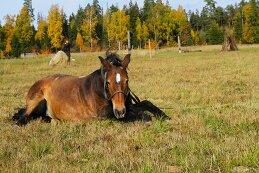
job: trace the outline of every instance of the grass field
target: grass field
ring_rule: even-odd
[[[31,122],[25,127],[15,127],[10,119],[12,114],[20,107],[25,106],[25,96],[30,86],[37,80],[45,76],[56,73],[62,73],[74,75],[86,75],[98,68],[100,64],[96,54],[82,56],[74,55],[75,61],[69,66],[62,66],[51,68],[48,65],[49,58],[5,60],[0,60],[0,172],[140,172],[144,173],[163,172],[259,172],[259,148],[258,144],[259,120],[259,46],[242,46],[238,52],[220,52],[220,47],[200,47],[204,52],[198,53],[178,54],[175,50],[167,49],[153,53],[153,59],[149,58],[148,52],[133,52],[131,62],[129,66],[130,88],[142,99],[148,99],[166,112],[172,119],[168,121],[154,120],[151,125],[143,122],[123,123],[112,120],[94,121],[77,123],[73,122],[60,122],[53,125],[44,123],[39,120]]]

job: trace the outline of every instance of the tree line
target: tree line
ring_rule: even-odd
[[[150,38],[152,48],[168,47],[177,45],[177,37],[180,36],[183,45],[222,44],[225,30],[231,30],[237,42],[250,44],[259,43],[259,2],[255,0],[246,1],[242,0],[237,4],[230,4],[225,8],[218,6],[214,0],[204,0],[205,4],[201,11],[185,11],[181,5],[176,9],[172,9],[168,0],[164,3],[160,0],[145,0],[142,8],[136,3],[131,1],[121,9],[114,5],[109,6],[104,10],[100,5],[98,0],[93,0],[92,4],[89,4],[85,7],[79,7],[76,14],[72,13],[69,17],[64,13],[63,9],[56,5],[52,5],[46,17],[39,13],[35,18],[32,0],[24,0],[23,6],[18,15],[6,15],[4,19],[6,24],[0,26],[0,57],[18,57],[23,53],[29,52],[46,53],[56,52],[61,49],[65,38],[71,41],[72,51],[96,51],[109,48],[120,49],[125,49],[127,45],[127,31],[130,31],[132,48],[146,48]],[[33,20],[37,20],[37,29],[33,24]]]

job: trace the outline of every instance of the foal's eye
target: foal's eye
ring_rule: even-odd
[[[106,85],[109,86],[110,84],[110,82],[108,81],[106,81]]]

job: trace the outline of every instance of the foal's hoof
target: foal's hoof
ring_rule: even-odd
[[[48,116],[44,116],[43,115],[42,120],[47,123],[51,123],[52,119],[52,118]]]
[[[16,123],[16,125],[20,126],[24,126],[28,123],[28,119],[25,117],[23,116],[22,115]]]
[[[145,113],[145,112],[141,112],[139,113],[141,118],[143,122],[147,123],[151,123],[152,121],[152,120],[151,116]]]
[[[12,120],[15,121],[19,120],[21,115],[17,113],[16,113],[12,116]]]
[[[24,108],[20,108],[12,117],[13,122],[14,121],[18,121],[23,114],[24,114],[26,109]]]

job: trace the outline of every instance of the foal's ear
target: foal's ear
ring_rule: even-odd
[[[102,65],[108,69],[111,68],[112,65],[105,59],[103,57],[99,56],[98,58],[100,59]]]
[[[122,62],[122,66],[125,68],[127,68],[127,67],[130,62],[130,58],[131,54],[127,54],[124,58]]]

